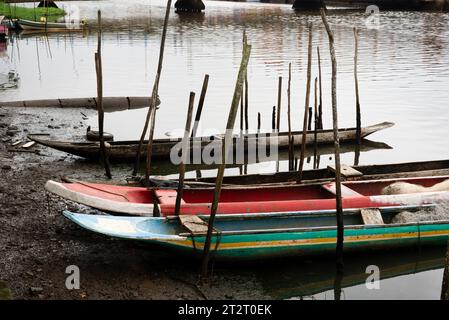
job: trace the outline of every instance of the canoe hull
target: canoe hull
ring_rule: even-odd
[[[94,160],[98,160],[100,155],[100,148],[99,143],[43,140],[30,136],[30,139],[42,145],[81,157]],[[108,153],[110,161],[134,161],[138,150],[139,141],[119,141],[110,143]],[[267,135],[262,138],[256,136],[256,134],[249,134],[244,136],[243,145],[246,154],[250,148],[249,146],[255,146],[259,145],[270,146],[270,143],[274,145],[279,149],[283,149],[288,148],[288,134],[284,132],[283,133]],[[180,151],[181,145],[181,138],[174,138],[172,139],[156,139],[153,141],[152,154],[152,158],[157,159],[170,159],[171,155]],[[221,159],[220,153],[222,148],[221,136],[216,137],[199,137],[190,142],[190,151],[193,148],[199,148],[201,155],[206,151],[208,155],[215,154],[212,158]],[[378,124],[362,128],[362,138],[363,138],[377,131],[393,126],[393,124],[388,122]],[[333,134],[332,130],[320,130],[317,134],[317,144],[326,144],[333,143]],[[339,137],[341,142],[354,141],[356,138],[356,130],[353,128],[339,130]],[[296,147],[300,145],[302,132],[293,132],[294,139]],[[306,144],[310,145],[314,143],[314,132],[308,132],[306,140]],[[142,159],[146,158],[146,142],[140,152]],[[233,146],[235,151],[239,144],[238,140],[234,138]],[[196,151],[190,152],[193,155]]]
[[[230,214],[249,213],[254,214],[272,212],[292,212],[306,210],[328,210],[335,209],[335,183],[326,183],[324,184],[289,186],[229,188],[222,189],[217,211],[220,214]],[[154,208],[162,215],[167,216],[174,215],[177,191],[172,189],[162,189],[138,187],[128,187],[81,182],[73,183],[60,183],[49,180],[44,187],[51,192],[69,200],[110,212],[147,216],[152,216]],[[449,191],[428,192],[393,195],[382,195],[382,189],[394,182],[401,181],[428,187],[449,179],[449,176],[436,177],[393,179],[387,179],[372,181],[363,181],[343,182],[342,187],[342,208],[385,207],[408,205],[417,205],[449,202]],[[184,190],[181,202],[180,213],[184,215],[206,215],[210,213],[214,188],[194,188]]]
[[[211,250],[216,258],[233,260],[269,258],[293,256],[302,256],[334,254],[337,231],[335,227],[285,228],[277,228],[273,221],[266,221],[266,229],[258,229],[264,222],[262,217],[252,217],[248,215],[243,215],[238,219],[220,223],[221,216],[217,216],[216,228],[219,232],[212,236]],[[163,218],[119,217],[84,215],[68,212],[64,212],[65,216],[82,227],[94,232],[118,238],[141,241],[168,248],[178,253],[197,257],[201,256],[205,239],[204,235],[190,234],[179,225],[179,220]],[[446,245],[449,233],[449,221],[425,222],[405,224],[379,225],[351,225],[345,227],[344,236],[344,244],[345,252],[354,252],[370,250],[381,250],[405,247],[414,247],[428,245]],[[298,212],[297,219],[313,219],[313,215],[303,212]],[[240,224],[242,220],[247,221],[246,230],[242,232]],[[226,227],[226,222],[228,230],[221,232],[221,226]],[[389,210],[393,212],[397,209],[384,209],[384,213]]]

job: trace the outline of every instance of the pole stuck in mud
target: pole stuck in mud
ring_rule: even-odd
[[[147,149],[147,156],[145,178],[145,184],[148,186],[150,182],[149,180],[150,172],[151,161],[152,147],[152,143],[154,132],[155,119],[156,107],[158,95],[159,84],[162,68],[163,59],[167,29],[172,0],[168,0],[167,3],[165,16],[160,47],[158,66],[151,97],[150,104],[143,129],[138,146],[134,168],[132,175],[136,176],[139,170],[141,153],[142,151],[144,139],[148,129],[150,122],[151,124]]]
[[[305,153],[307,133],[308,129],[309,107],[310,97],[311,75],[312,53],[312,23],[309,23],[309,34],[308,51],[307,74],[306,92],[305,103],[304,116],[302,137],[301,144],[301,149],[299,167],[299,173],[297,183],[301,183],[303,170]]]
[[[95,54],[95,60],[97,83],[97,100],[98,120],[99,130],[100,152],[100,158],[105,168],[106,175],[110,180],[112,177],[110,167],[108,154],[104,137],[104,120],[103,97],[103,90],[102,67],[101,45],[102,37],[101,11],[98,9],[98,38],[97,51]]]
[[[192,138],[196,136],[203,108],[205,97],[207,90],[208,86],[209,76],[208,74],[205,74],[204,78],[200,97],[196,113],[193,127],[191,135]]]
[[[179,174],[177,194],[175,205],[175,215],[179,215],[182,196],[183,192],[185,172],[185,165],[188,159],[190,143],[189,139],[189,135],[191,124],[195,94],[194,92],[190,92],[188,109],[183,140],[182,141],[182,151],[181,162],[179,166]]]
[[[337,257],[337,272],[343,273],[343,254],[344,232],[344,228],[342,204],[341,185],[340,149],[339,141],[338,124],[337,95],[336,91],[337,79],[337,64],[334,45],[334,35],[328,23],[324,9],[321,9],[321,14],[322,20],[329,38],[329,47],[331,59],[332,69],[331,88],[332,106],[333,129],[335,153],[335,167],[336,203],[337,229],[336,259]]]
[[[227,155],[232,147],[232,143],[227,145],[226,141],[232,141],[232,134],[239,105],[240,98],[243,90],[243,84],[245,80],[248,63],[251,51],[251,45],[247,45],[246,38],[243,47],[242,58],[236,83],[227,123],[226,127],[225,138],[222,142],[222,162],[219,167],[218,170],[213,200],[211,207],[211,212],[209,217],[208,228],[203,251],[201,274],[202,277],[206,277],[208,273],[210,254],[210,250],[215,217],[218,208],[218,204],[222,186]]]

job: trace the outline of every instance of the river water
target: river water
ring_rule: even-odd
[[[308,23],[313,23],[313,78],[318,76],[316,46],[320,46],[323,71],[323,115],[325,127],[331,127],[330,92],[330,63],[328,41],[320,16],[294,12],[290,5],[253,2],[206,1],[205,15],[178,15],[172,12],[170,17],[159,93],[162,103],[157,115],[155,137],[166,137],[167,133],[178,135],[184,127],[189,91],[195,91],[198,99],[204,75],[209,73],[210,79],[199,134],[222,132],[225,126],[241,56],[243,30],[247,34],[252,50],[248,71],[250,128],[255,130],[259,111],[262,129],[271,130],[271,111],[277,100],[277,85],[279,75],[284,79],[282,97],[281,130],[287,130],[286,89],[289,62],[292,66],[292,121],[294,130],[302,128],[306,82]],[[354,25],[359,29],[359,60],[358,71],[363,126],[391,120],[396,125],[369,138],[387,143],[393,149],[379,149],[361,154],[360,164],[412,161],[448,158],[449,109],[449,15],[440,13],[410,12],[380,12],[377,18],[372,19],[363,10],[347,10],[331,8],[327,16],[334,32],[338,67],[338,102],[340,127],[350,127],[355,125],[355,98],[353,73]],[[96,96],[94,53],[97,46],[95,29],[96,9],[101,8],[104,22],[103,55],[104,96],[150,95],[155,75],[165,6],[163,0],[108,1],[62,3],[64,7],[71,5],[92,25],[89,33],[37,35],[21,35],[12,39],[1,56],[2,73],[13,71],[20,77],[18,85],[0,91],[0,101],[33,99]],[[347,298],[438,298],[442,274],[441,265],[433,264],[432,271],[420,272],[410,275],[381,281],[381,290],[368,290],[363,284],[344,289]],[[106,113],[105,130],[114,134],[116,140],[138,139],[147,110]],[[251,165],[248,172],[269,171],[272,167]],[[352,164],[354,153],[344,153],[341,161]],[[329,298],[329,293],[323,292],[314,298]],[[326,157],[320,165],[325,166],[333,161]],[[238,169],[228,169],[226,173],[237,174]],[[87,121],[96,127],[96,117]],[[285,160],[280,169],[288,168]],[[213,175],[214,170],[202,174]],[[293,298],[294,294],[281,297]]]

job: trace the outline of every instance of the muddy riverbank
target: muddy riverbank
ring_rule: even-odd
[[[169,253],[130,242],[119,241],[98,236],[80,229],[61,216],[61,210],[68,209],[87,212],[91,210],[46,194],[43,186],[48,179],[58,180],[64,175],[81,179],[98,180],[104,179],[103,170],[98,164],[85,162],[70,156],[35,145],[28,151],[10,146],[14,141],[25,140],[27,133],[46,133],[65,138],[82,136],[87,126],[79,110],[40,109],[33,110],[21,108],[14,109],[0,108],[0,223],[2,231],[0,235],[0,280],[10,291],[13,299],[189,299],[220,298],[227,299],[250,298],[266,298],[252,274],[241,270],[237,273],[231,268],[215,268],[215,276],[210,284],[197,285],[197,263],[175,258]],[[66,269],[70,265],[77,265],[80,269],[80,280],[81,286],[79,290],[69,290],[65,287]],[[93,111],[83,110],[85,114]],[[13,152],[7,150],[14,148]]]

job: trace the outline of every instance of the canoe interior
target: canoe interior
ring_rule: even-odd
[[[331,199],[335,198],[335,194],[327,189],[320,184],[314,185],[284,186],[277,186],[257,188],[234,188],[222,189],[220,197],[220,203],[225,203],[272,202]],[[73,191],[100,198],[120,202],[128,202],[146,204],[154,203],[156,199],[161,204],[174,204],[175,202],[177,191],[169,189],[149,189],[142,187],[132,187],[90,183],[65,183],[64,186]],[[449,178],[449,176],[442,176],[441,177],[409,178],[388,180],[344,182],[343,197],[354,196],[365,196],[378,195],[382,194],[382,189],[391,184],[398,181],[402,181],[427,187],[432,186]],[[213,199],[213,188],[193,188],[183,190],[182,205],[211,203]]]
[[[387,179],[382,181],[374,181],[376,182],[368,181],[346,182],[342,183],[352,190],[365,196],[378,195],[382,194],[382,189],[390,185],[395,182],[405,182],[418,185],[425,187],[430,187],[438,183],[449,179],[449,176],[444,176],[440,177],[422,178],[417,178],[397,179],[391,180]]]
[[[379,177],[384,176],[413,174],[423,172],[423,174],[428,176],[437,175],[433,172],[446,170],[449,174],[449,160],[438,160],[434,161],[415,162],[391,164],[371,165],[356,166],[352,167],[363,174],[360,179],[366,179],[370,176],[375,176]],[[241,185],[278,183],[282,182],[295,181],[298,176],[298,172],[280,172],[272,174],[251,174],[235,176],[224,176],[224,183],[229,184]],[[334,177],[334,173],[325,168],[320,169],[308,170],[303,172],[303,180],[319,180],[330,179]],[[215,177],[203,177],[205,178],[193,179],[187,179],[187,180],[210,183],[215,183]],[[352,178],[353,180],[357,180],[358,178]],[[437,173],[438,175],[442,173]]]

